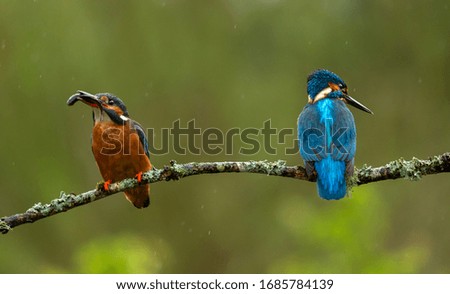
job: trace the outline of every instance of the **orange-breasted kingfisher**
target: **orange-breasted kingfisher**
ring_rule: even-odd
[[[298,136],[300,153],[304,161],[307,174],[310,178],[316,178],[319,196],[324,199],[331,200],[337,200],[343,198],[347,193],[347,181],[354,173],[354,158],[356,150],[356,129],[353,116],[346,104],[348,104],[368,113],[373,114],[371,110],[348,95],[347,85],[339,76],[332,72],[324,69],[317,69],[307,77],[307,86],[308,102],[298,118]]]
[[[152,166],[149,158],[148,141],[144,130],[140,124],[130,118],[126,107],[122,100],[109,93],[90,94],[84,91],[79,91],[68,99],[67,104],[71,106],[80,101],[93,108],[94,125],[92,135],[92,150],[100,172],[104,180],[103,188],[107,191],[110,183],[122,180],[126,178],[136,177],[139,182],[142,180],[142,173],[152,169]],[[148,184],[124,191],[126,197],[136,208],[144,208],[149,206],[150,202],[149,194],[151,189]]]

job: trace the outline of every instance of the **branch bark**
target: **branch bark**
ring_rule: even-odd
[[[174,180],[178,180],[190,176],[203,174],[226,173],[254,173],[292,178],[314,182],[315,178],[308,178],[305,169],[300,166],[287,166],[285,161],[279,160],[274,162],[262,161],[232,162],[207,162],[179,164],[173,161],[162,169],[154,169],[143,174],[141,183],[132,178],[111,184],[108,191],[96,189],[76,195],[61,192],[59,197],[46,204],[37,203],[23,213],[2,217],[0,221],[0,232],[6,234],[15,227],[27,223],[32,223],[36,221],[112,195],[143,184]],[[351,187],[389,179],[393,180],[401,178],[412,180],[419,180],[422,176],[446,172],[450,172],[450,152],[442,154],[425,160],[414,158],[408,161],[401,158],[380,167],[373,167],[365,165],[359,169],[355,169],[355,174],[349,181]]]

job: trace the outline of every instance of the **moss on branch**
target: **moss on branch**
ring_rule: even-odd
[[[316,181],[307,176],[304,168],[300,166],[287,166],[285,161],[279,160],[274,162],[264,161],[229,162],[196,162],[181,164],[171,161],[169,165],[161,169],[154,169],[143,174],[141,183],[132,178],[111,184],[108,191],[96,189],[76,195],[61,192],[59,197],[46,204],[37,203],[23,213],[2,217],[0,221],[0,232],[6,234],[15,227],[27,223],[32,223],[36,221],[92,202],[143,184],[182,179],[189,176],[205,174],[226,173],[253,173],[292,178],[307,181]],[[364,165],[360,169],[356,169],[353,177],[350,181],[352,187],[389,179],[393,180],[403,178],[411,180],[419,180],[422,176],[446,172],[450,172],[450,151],[441,155],[435,156],[427,160],[422,160],[415,158],[411,160],[398,159],[380,167],[373,167]]]

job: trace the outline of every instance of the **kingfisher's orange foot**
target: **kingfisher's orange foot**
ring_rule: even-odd
[[[137,180],[139,184],[142,180],[142,176],[143,172],[142,171],[140,172],[138,174],[137,173],[135,177]]]
[[[97,183],[97,190],[109,191],[109,186],[112,182],[111,180],[107,180],[109,181],[101,182]]]
[[[109,185],[111,184],[111,180],[107,180],[105,183],[104,181],[103,188],[105,191],[109,191]]]

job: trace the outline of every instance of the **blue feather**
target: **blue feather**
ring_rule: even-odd
[[[346,167],[344,161],[333,160],[330,156],[315,163],[315,168],[317,172],[318,176],[317,182],[318,192],[321,197],[328,200],[337,200],[343,198],[347,192],[347,189],[345,177],[344,178]]]
[[[133,120],[131,122],[131,126],[137,133],[139,137],[140,142],[142,145],[144,150],[147,157],[150,158],[150,154],[148,148],[148,140],[144,130],[142,126],[137,122]]]

